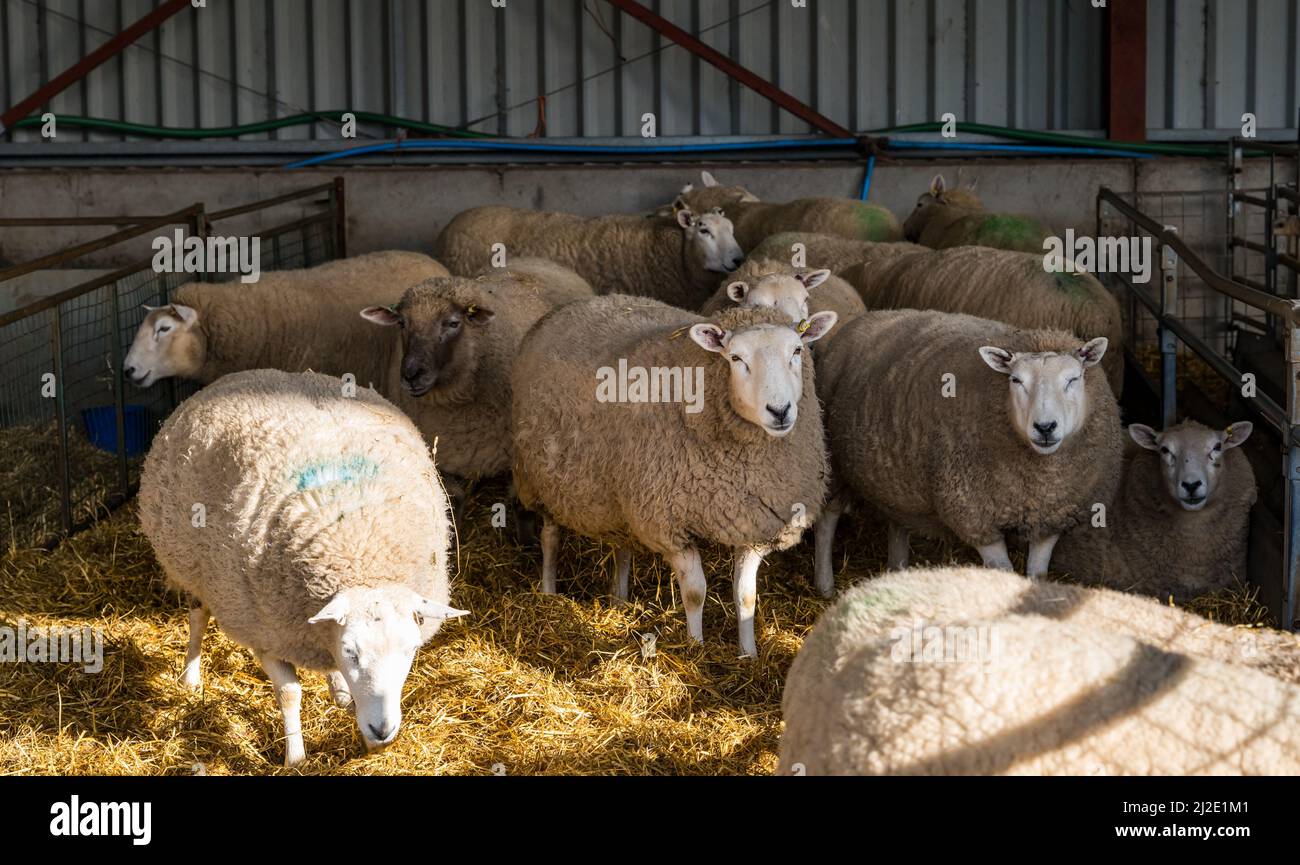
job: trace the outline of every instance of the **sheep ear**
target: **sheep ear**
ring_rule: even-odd
[[[980,179],[976,178],[967,185],[967,189],[973,192],[977,190],[979,180]]]
[[[416,605],[415,610],[418,615],[428,618],[443,620],[468,615],[469,610],[462,610],[434,601],[421,597]]]
[[[346,597],[339,593],[317,613],[307,620],[309,624],[315,624],[327,621],[334,621],[341,625],[345,624],[350,605]]]
[[[945,183],[942,175],[938,174],[932,179],[929,191],[931,195],[937,197],[943,194],[945,190]]]
[[[719,183],[709,171],[701,171],[701,178],[705,188],[710,188],[719,186]]]
[[[796,274],[795,278],[807,288],[811,289],[816,287],[824,282],[830,277],[831,273],[828,269],[818,269]]]
[[[716,324],[708,323],[701,323],[691,326],[690,331],[690,338],[707,351],[718,353],[724,352],[724,341],[727,336],[727,332]]]
[[[693,183],[687,182],[681,189],[679,194],[685,194],[691,192],[694,188]]]
[[[168,312],[187,326],[191,326],[198,320],[198,313],[196,309],[182,304],[171,304],[168,308]]]
[[[1094,366],[1100,362],[1108,347],[1108,339],[1104,337],[1098,337],[1087,342],[1075,352],[1075,356],[1079,359],[1085,369]]]
[[[392,326],[400,324],[401,320],[401,316],[391,307],[379,306],[370,306],[360,310],[360,315],[363,319],[382,326]]]
[[[1010,375],[1013,358],[1013,354],[1005,349],[991,346],[984,346],[979,349],[979,353],[989,367],[995,371],[1004,374]]]
[[[695,221],[695,216],[693,212],[687,208],[683,207],[676,211],[676,220],[679,226],[685,229],[690,227]]]
[[[809,344],[821,338],[834,327],[838,319],[838,313],[828,310],[816,313],[812,315],[798,326],[801,340],[804,344]]]
[[[1253,431],[1253,423],[1248,421],[1240,421],[1230,424],[1224,431],[1224,437],[1222,442],[1224,449],[1227,449],[1239,446],[1247,440]]]
[[[471,303],[464,311],[465,319],[471,323],[477,325],[484,325],[491,321],[495,315],[494,311]]]
[[[1146,449],[1154,451],[1158,451],[1160,447],[1158,440],[1158,433],[1151,427],[1141,424],[1134,423],[1129,425],[1128,430],[1130,438],[1137,444]]]
[[[738,304],[742,303],[747,295],[750,289],[749,285],[743,281],[736,281],[727,286],[726,292],[729,299]]]

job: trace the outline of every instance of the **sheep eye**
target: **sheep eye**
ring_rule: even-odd
[[[170,325],[163,325],[158,328],[157,331],[159,334],[168,332],[172,329]]]
[[[1160,453],[1167,455],[1171,454],[1170,450],[1167,447],[1163,446],[1160,449]]]
[[[800,346],[795,348],[793,353],[796,357],[802,354],[802,347]]]
[[[1023,384],[1022,380],[1018,377],[1012,376],[1010,380],[1012,384],[1016,384],[1018,385]]]
[[[1067,388],[1073,385],[1079,381],[1079,377],[1075,376],[1068,380],[1066,386]]]
[[[413,619],[417,626],[423,626],[424,622],[424,618],[422,614],[418,612],[413,612]]]
[[[737,355],[732,354],[729,359],[733,362],[742,362],[742,359]]]
[[[701,236],[707,237],[711,236],[710,231],[702,228],[699,232]]]
[[[460,325],[460,321],[456,319],[451,319],[446,322],[446,326],[450,329],[457,329]]]

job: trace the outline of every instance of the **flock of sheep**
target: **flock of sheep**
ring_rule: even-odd
[[[1256,485],[1240,446],[1251,424],[1215,431],[1190,422],[1164,432],[1121,425],[1116,396],[1123,380],[1120,305],[1090,274],[1044,271],[1041,226],[1029,218],[985,212],[973,192],[933,182],[903,226],[880,206],[832,198],[768,204],[707,174],[656,213],[588,218],[502,207],[472,208],[448,222],[428,255],[382,251],[305,270],[265,274],[258,286],[189,283],[144,318],[124,367],[138,387],[175,375],[208,384],[167,419],[146,459],[140,494],[141,523],[170,581],[193,599],[183,683],[197,688],[202,635],[210,616],[256,655],[274,685],[286,728],[286,766],[303,760],[297,667],[325,672],[338,705],[352,705],[367,749],[385,746],[399,731],[401,690],[416,651],[453,615],[449,552],[468,482],[509,475],[520,542],[541,541],[543,592],[554,592],[560,533],[566,529],[615,546],[611,594],[625,600],[634,550],[662,555],[678,582],[690,637],[701,642],[706,584],[701,545],[732,547],[740,653],[754,655],[758,568],[767,552],[792,547],[815,525],[814,589],[833,595],[835,522],[848,507],[863,507],[888,521],[890,574],[847,591],[810,636],[786,682],[783,772],[1300,771],[1300,725],[1273,711],[1300,698],[1296,642],[1279,633],[1250,664],[1233,662],[1230,630],[1136,596],[1035,581],[1050,570],[1119,589],[1184,600],[1244,577],[1246,527]],[[1002,661],[985,664],[901,664],[889,654],[894,626],[919,616],[933,623],[987,626],[1001,633]],[[978,551],[986,569],[907,570],[910,533],[953,539]],[[1180,748],[1152,732],[1165,724],[1223,733],[1221,741]],[[1027,545],[1027,580],[1013,575],[1009,546]],[[1063,722],[1045,716],[1071,700],[1088,710]],[[1142,699],[1176,671],[1182,678],[1154,700]],[[602,370],[625,378],[602,398]],[[1226,680],[1251,700],[1213,693]]]

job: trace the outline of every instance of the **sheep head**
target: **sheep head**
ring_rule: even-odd
[[[123,362],[123,371],[135,387],[145,388],[157,381],[169,377],[198,378],[206,359],[208,339],[199,324],[199,312],[193,308],[178,303],[160,307],[145,306],[147,313]]]
[[[1009,417],[1015,431],[1037,454],[1048,455],[1056,452],[1065,440],[1085,425],[1089,409],[1084,378],[1086,370],[1097,365],[1106,351],[1108,339],[1101,337],[1089,341],[1073,352],[1012,352],[992,345],[979,348],[982,359],[994,370],[1007,376],[1010,390],[1008,405]]]
[[[823,311],[812,316],[797,327],[772,323],[761,323],[730,330],[712,322],[693,325],[690,330],[691,339],[706,350],[722,355],[730,364],[729,405],[738,416],[774,437],[783,437],[793,429],[798,416],[798,406],[803,394],[803,360],[804,346],[816,341],[834,326],[838,315],[832,311]]]
[[[676,209],[675,221],[684,233],[685,262],[689,273],[698,284],[709,285],[715,278],[708,277],[708,273],[728,273],[733,271],[743,262],[744,254],[735,238],[733,224],[722,212],[721,207],[699,214],[689,209]]]
[[[1130,437],[1139,445],[1160,455],[1162,477],[1166,493],[1185,510],[1194,511],[1204,508],[1221,480],[1224,452],[1244,443],[1253,430],[1252,422],[1241,421],[1230,424],[1224,431],[1214,430],[1193,422],[1185,422],[1162,433],[1142,424],[1132,424],[1129,428]]]
[[[404,585],[391,584],[371,587],[352,587],[342,590],[307,621],[320,629],[338,670],[346,681],[361,735],[368,751],[384,747],[396,737],[401,723],[401,692],[417,650],[436,630],[435,624],[467,613],[425,598]]]

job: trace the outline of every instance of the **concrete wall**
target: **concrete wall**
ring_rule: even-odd
[[[159,215],[201,200],[212,211],[320,183],[340,173],[346,180],[349,246],[352,254],[383,248],[429,250],[440,228],[457,213],[474,205],[499,204],[590,214],[647,211],[670,200],[683,183],[698,180],[699,168],[708,168],[724,183],[745,185],[766,201],[811,196],[858,196],[864,177],[860,162],[785,162],[473,167],[469,166],[321,168],[295,171],[236,169],[101,169],[0,171],[0,215]],[[1119,191],[1223,191],[1225,166],[1218,160],[1168,158],[1156,160],[997,160],[877,162],[870,197],[904,218],[935,173],[942,172],[949,181],[974,182],[990,208],[1032,214],[1061,229],[1093,232],[1096,192],[1103,184]],[[0,262],[20,262],[112,231],[97,227],[77,229],[0,229]],[[148,241],[86,257],[82,267],[120,266],[148,252]],[[1258,187],[1267,183],[1267,161],[1255,160],[1247,167],[1245,187]],[[260,215],[271,225],[294,217],[293,207]],[[256,222],[216,226],[213,230],[228,234],[257,229]],[[1291,179],[1286,169],[1278,179]]]

